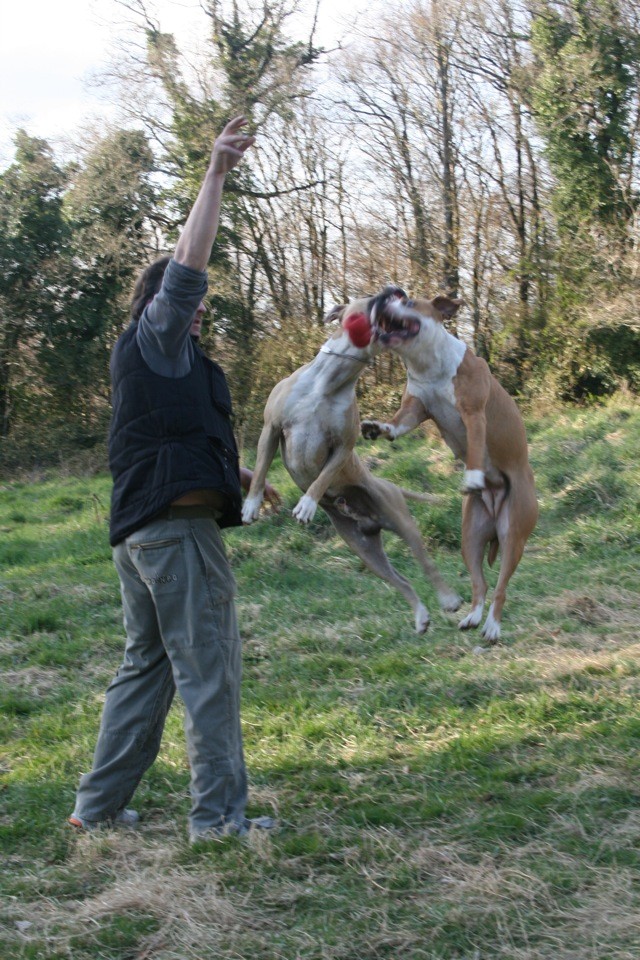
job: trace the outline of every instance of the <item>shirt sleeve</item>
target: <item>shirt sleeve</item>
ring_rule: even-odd
[[[207,291],[207,274],[176,262],[172,259],[166,267],[160,291],[144,309],[138,323],[137,340],[144,360],[154,373],[169,377],[183,377],[190,371],[193,358],[193,350],[189,337],[189,333],[196,310]]]

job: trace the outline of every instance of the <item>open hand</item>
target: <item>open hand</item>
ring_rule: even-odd
[[[241,160],[246,150],[255,143],[255,136],[248,136],[242,132],[242,127],[246,126],[247,120],[242,116],[238,116],[229,122],[214,142],[211,158],[211,165],[215,173],[225,174],[231,171]]]
[[[281,494],[270,483],[266,482],[261,495],[259,491],[256,496],[250,497],[248,496],[245,500],[243,508],[243,521],[246,523],[251,523],[259,517],[261,507],[264,503],[268,505],[270,513],[277,513],[282,502]],[[240,470],[240,478],[242,489],[248,494],[253,476],[253,471],[241,465]]]
[[[280,494],[272,485],[267,482],[265,485],[264,494],[264,499],[268,504],[272,513],[277,513],[282,502],[282,498]]]

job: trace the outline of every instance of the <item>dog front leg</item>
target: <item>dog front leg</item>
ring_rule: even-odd
[[[487,425],[486,412],[491,390],[491,374],[485,362],[467,353],[453,381],[456,400],[456,405],[464,426],[466,434],[465,472],[462,489],[463,493],[471,493],[485,489],[486,485],[485,469]]]
[[[341,446],[332,452],[317,478],[309,487],[306,492],[300,499],[292,512],[294,518],[303,524],[307,524],[313,519],[319,502],[326,492],[334,479],[352,454],[352,448]]]
[[[266,424],[263,428],[258,442],[256,463],[249,491],[243,505],[242,512],[242,519],[244,524],[250,524],[259,518],[261,508],[264,496],[264,491],[267,473],[277,450],[280,434],[279,429],[270,424]]]
[[[362,435],[367,439],[373,440],[381,437],[392,441],[416,428],[421,423],[428,418],[428,414],[422,402],[416,397],[405,392],[401,405],[399,409],[390,422],[382,422],[375,420],[363,420],[361,426]]]
[[[467,437],[467,446],[465,462],[465,470],[462,493],[471,493],[484,490],[486,483],[484,468],[486,444],[486,418],[484,410],[462,413],[462,418],[465,426]]]

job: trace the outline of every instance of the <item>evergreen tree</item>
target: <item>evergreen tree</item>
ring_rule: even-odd
[[[311,44],[287,39],[286,24],[296,4],[270,0],[259,5],[211,0],[203,6],[212,26],[206,59],[197,84],[187,83],[182,75],[180,54],[173,38],[146,22],[148,65],[163,88],[171,115],[167,125],[170,136],[164,140],[163,168],[172,176],[165,198],[169,239],[174,239],[194,200],[210,156],[213,141],[226,122],[234,115],[244,114],[259,137],[262,157],[272,150],[274,176],[289,166],[278,154],[294,147],[282,139],[268,146],[269,133],[288,121],[295,122],[297,103],[309,93],[304,83],[309,68],[322,53]],[[291,303],[286,289],[288,282],[278,245],[269,234],[278,230],[269,202],[285,191],[300,190],[304,182],[304,167],[295,182],[269,184],[263,160],[250,158],[227,177],[221,223],[211,259],[211,321],[205,341],[215,339],[216,353],[230,375],[240,419],[253,387],[255,370],[268,305],[282,323],[291,318]]]
[[[632,107],[637,104],[640,62],[640,41],[621,0],[539,0],[532,28],[532,46],[538,62],[532,101],[554,182],[551,198],[558,234],[555,317],[541,355],[555,354],[563,370],[565,397],[580,397],[614,391],[621,377],[637,384],[640,365],[640,339],[634,330],[635,318],[625,316],[626,304],[612,310],[623,288],[633,284],[629,255],[632,223],[638,200],[633,184],[633,156],[636,119]]]
[[[62,213],[63,194],[67,181],[66,173],[55,163],[50,147],[44,140],[30,136],[20,129],[15,136],[16,151],[14,161],[0,176],[0,436],[6,436],[21,413],[21,407],[37,392],[46,392],[38,367],[39,348],[61,311],[63,278],[60,273],[60,255],[68,240],[68,228]]]
[[[152,222],[156,212],[156,190],[151,179],[155,161],[145,136],[141,131],[116,129],[92,144],[81,165],[75,171],[64,199],[64,211],[69,231],[69,243],[66,252],[67,281],[64,308],[52,326],[43,356],[51,383],[61,401],[66,397],[67,416],[73,411],[77,419],[77,427],[89,435],[103,433],[107,413],[109,352],[117,335],[128,320],[128,303],[135,276],[154,258]]]
[[[637,92],[640,42],[623,21],[620,0],[567,0],[558,4],[543,0],[533,21],[532,40],[539,67],[533,101],[550,166],[555,178],[553,202],[561,237],[574,244],[576,235],[584,239],[590,233],[625,236],[634,209],[624,185],[629,182],[632,140],[631,104]]]
[[[128,318],[128,301],[133,277],[154,254],[149,248],[155,193],[150,181],[153,159],[144,135],[136,131],[117,131],[92,144],[83,161],[60,168],[47,142],[18,131],[14,163],[0,176],[0,429],[4,437],[18,424],[27,432],[33,424],[47,424],[41,435],[50,439],[54,426],[60,438],[83,443],[103,439],[108,415],[108,356],[113,340]]]

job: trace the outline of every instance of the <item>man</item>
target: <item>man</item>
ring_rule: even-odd
[[[157,756],[166,717],[177,687],[185,705],[185,728],[191,773],[190,838],[192,842],[274,825],[268,816],[251,821],[246,818],[247,786],[240,725],[241,647],[234,607],[235,584],[220,535],[220,527],[241,524],[241,475],[231,421],[231,400],[223,371],[198,348],[207,284],[206,269],[217,232],[224,179],[256,139],[243,133],[244,117],[232,119],[214,143],[209,167],[172,257],[157,261],[142,273],[134,289],[131,324],[116,343],[111,360],[113,412],[108,446],[113,483],[109,539],[120,580],[127,639],[123,663],[107,691],[91,773],[82,775],[70,824],[88,831],[102,824],[136,825],[138,814],[126,808],[141,778]],[[243,486],[248,487],[252,473],[242,470]],[[266,495],[274,504],[278,498],[272,488]]]

